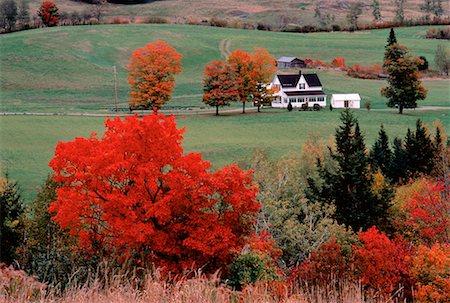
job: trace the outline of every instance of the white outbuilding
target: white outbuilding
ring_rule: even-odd
[[[355,93],[353,94],[332,94],[330,102],[332,107],[335,108],[360,108],[360,104],[361,98],[359,94]]]

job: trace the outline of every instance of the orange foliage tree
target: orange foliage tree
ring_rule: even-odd
[[[56,26],[58,22],[59,15],[57,5],[51,1],[44,1],[41,5],[38,11],[38,15],[41,19],[44,25],[49,27]]]
[[[242,170],[234,164],[213,173],[208,172],[210,164],[202,159],[200,154],[184,154],[181,145],[183,130],[177,129],[174,118],[155,114],[140,119],[130,116],[123,121],[119,118],[105,121],[106,131],[101,140],[94,133],[88,139],[78,138],[71,142],[57,144],[55,155],[49,165],[54,171],[53,178],[62,185],[57,191],[58,199],[50,205],[49,211],[54,213],[53,219],[78,240],[78,250],[105,258],[120,256],[119,261],[128,258],[142,262],[151,262],[172,272],[179,272],[194,265],[206,272],[212,272],[229,264],[251,236],[253,227],[260,204],[255,201],[257,189],[252,183],[251,172]]]
[[[205,67],[204,82],[204,89],[203,102],[216,107],[216,115],[218,115],[218,107],[228,104],[233,101],[242,102],[243,106],[243,113],[245,113],[245,106],[246,102],[253,101],[259,108],[263,103],[271,101],[274,90],[268,88],[267,85],[276,71],[275,60],[267,50],[258,47],[254,52],[250,54],[244,51],[237,49],[230,54],[226,62],[222,61],[212,61],[210,65]]]
[[[252,76],[256,82],[256,86],[253,95],[254,102],[258,107],[258,112],[262,104],[270,103],[273,99],[273,95],[276,91],[275,88],[268,89],[267,84],[271,82],[272,78],[276,71],[276,61],[274,57],[266,50],[262,48],[257,48],[251,55],[251,59],[253,63],[254,70]]]
[[[172,47],[162,40],[158,40],[134,51],[128,67],[128,81],[131,87],[130,97],[131,101],[129,105],[131,109],[143,108],[145,109],[152,108],[156,111],[169,100],[174,87],[174,75],[181,72],[181,64],[180,60],[182,56]]]
[[[411,269],[411,274],[416,281],[417,290],[414,298],[419,302],[423,303],[428,302],[450,302],[450,246],[448,243],[442,244],[437,243],[428,248],[427,246],[420,246],[416,254],[411,259],[412,266]]]
[[[203,103],[216,107],[216,115],[219,115],[219,107],[222,106],[228,105],[232,102],[236,101],[238,97],[238,92],[236,83],[232,71],[227,63],[223,61],[218,60],[212,62],[207,66],[205,68],[203,84],[204,88]]]
[[[227,61],[230,66],[234,76],[235,82],[237,86],[238,98],[238,102],[242,102],[243,106],[243,113],[245,113],[245,103],[248,102],[253,98],[252,93],[253,93],[257,83],[256,79],[253,76],[254,70],[254,66],[250,56],[247,52],[237,49],[230,54]]]

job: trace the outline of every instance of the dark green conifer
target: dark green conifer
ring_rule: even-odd
[[[375,171],[378,169],[380,169],[384,176],[389,176],[389,169],[391,162],[392,152],[389,145],[389,140],[386,132],[384,129],[383,125],[381,125],[378,135],[378,137],[373,146],[370,152],[369,157],[369,161],[371,165],[372,170]]]
[[[388,36],[387,43],[386,48],[387,48],[392,45],[397,43],[397,41],[395,33],[393,28],[391,28],[390,31],[389,38]]]
[[[402,140],[399,138],[395,138],[393,142],[393,148],[392,157],[391,161],[388,175],[391,180],[395,183],[399,182],[405,179],[407,174],[408,168],[408,164],[406,160],[406,153],[404,149]]]
[[[361,133],[358,122],[349,109],[342,112],[341,119],[342,123],[336,131],[335,137],[336,143],[336,151],[331,153],[332,159],[336,161],[338,168],[336,172],[332,172],[321,166],[318,167],[320,176],[323,182],[320,189],[316,183],[310,184],[306,192],[308,197],[311,199],[311,195],[318,195],[318,197],[313,197],[313,199],[327,203],[334,203],[336,207],[336,218],[338,222],[350,226],[355,230],[364,229],[376,224],[386,211],[389,201],[380,199],[373,193],[372,188],[373,180],[369,171],[368,158],[364,141],[364,137]]]
[[[16,248],[22,243],[22,234],[20,231],[23,224],[21,219],[24,209],[21,199],[21,196],[16,182],[12,182],[9,178],[8,174],[6,174],[5,178],[0,181],[0,262],[8,264],[12,264],[16,257]]]

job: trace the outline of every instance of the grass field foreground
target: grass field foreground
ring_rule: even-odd
[[[339,123],[340,110],[315,112],[285,111],[267,109],[259,113],[233,114],[216,117],[212,114],[207,116],[177,116],[177,126],[186,128],[183,146],[186,152],[200,152],[216,169],[251,156],[252,152],[257,148],[264,149],[273,157],[278,158],[291,152],[300,151],[303,143],[313,136],[319,136],[325,138],[332,136]],[[50,170],[47,165],[53,154],[57,141],[70,141],[77,137],[88,137],[93,131],[102,136],[104,129],[103,124],[105,117],[39,116],[21,115],[19,116],[0,116],[1,138],[0,163],[3,169],[8,169],[12,178],[18,181],[27,200],[32,199]],[[408,110],[401,116],[394,110],[358,110],[356,113],[366,140],[367,147],[371,146],[377,135],[380,125],[383,124],[391,140],[396,136],[404,138],[407,128],[414,129],[416,120],[420,117],[430,128],[435,120],[439,120],[448,127],[450,120],[448,111],[418,111]]]

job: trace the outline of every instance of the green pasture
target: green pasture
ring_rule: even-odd
[[[121,107],[126,107],[128,100],[128,88],[126,66],[133,50],[157,39],[165,40],[183,54],[183,72],[177,76],[173,98],[167,105],[171,107],[183,106],[188,107],[201,107],[202,79],[204,67],[209,61],[224,58],[219,45],[230,43],[229,51],[238,48],[252,52],[256,46],[266,48],[276,57],[286,55],[318,59],[329,62],[336,57],[344,57],[348,65],[358,63],[364,65],[381,63],[388,33],[388,29],[350,33],[343,32],[303,34],[255,31],[198,26],[178,25],[150,25],[104,25],[48,28],[19,32],[0,36],[0,97],[2,101],[0,111],[17,112],[61,112],[110,110],[113,106],[113,66],[118,65],[118,93]],[[383,108],[386,100],[380,96],[379,90],[386,82],[377,80],[373,81],[352,79],[339,72],[333,71],[319,71],[322,82],[327,93],[342,92],[359,92],[365,100],[371,100],[373,108]],[[422,39],[428,27],[396,28],[397,37],[400,43],[405,44],[416,56],[423,55],[428,59],[432,68],[435,49],[438,44],[447,42]],[[449,105],[448,81],[425,81],[431,93],[423,105]]]
[[[332,135],[339,122],[339,110],[314,112],[286,111],[266,109],[260,113],[230,114],[217,117],[212,115],[204,116],[178,116],[177,121],[179,127],[186,127],[185,139],[183,145],[187,152],[200,152],[212,165],[214,170],[226,164],[237,162],[251,155],[255,148],[263,148],[273,157],[278,158],[290,152],[300,151],[302,145],[311,135],[318,135],[326,138]],[[11,177],[19,182],[26,200],[29,201],[34,197],[36,190],[50,171],[47,165],[53,154],[57,141],[71,141],[76,137],[88,137],[92,131],[101,135],[104,129],[103,124],[104,118],[93,117],[51,116],[38,116],[22,115],[20,116],[0,116],[0,146],[0,163],[3,169],[8,169]],[[431,126],[433,121],[440,120],[448,127],[450,120],[449,111],[422,111],[406,110],[404,115],[398,115],[394,110],[373,110],[369,112],[363,109],[355,111],[366,138],[366,146],[371,146],[377,135],[380,124],[384,124],[392,142],[395,136],[404,137],[408,128],[414,128],[418,117]]]
[[[177,76],[174,94],[167,107],[201,107],[202,77],[204,67],[210,60],[223,59],[223,46],[230,45],[229,50],[239,48],[252,52],[256,46],[266,48],[276,57],[286,55],[330,61],[341,55],[349,65],[357,63],[364,65],[381,63],[389,30],[380,30],[351,33],[327,33],[305,34],[266,32],[195,26],[169,25],[100,25],[38,29],[8,34],[0,36],[0,112],[49,113],[109,113],[113,105],[113,65],[118,66],[118,93],[121,107],[126,107],[128,91],[126,67],[133,50],[157,39],[165,40],[183,54],[183,72]],[[339,122],[339,111],[306,112],[264,109],[262,113],[230,114],[219,116],[178,116],[178,125],[186,127],[184,146],[187,151],[201,152],[214,169],[240,160],[250,155],[255,148],[263,148],[272,156],[278,158],[292,151],[299,151],[306,139],[313,134],[325,137],[332,135]],[[46,116],[19,115],[15,116],[0,116],[0,169],[9,171],[11,177],[19,182],[29,202],[49,171],[47,165],[53,154],[57,142],[72,140],[77,136],[87,137],[91,132],[103,133],[103,118],[93,117],[54,115]],[[380,124],[384,124],[390,136],[404,136],[408,127],[413,128],[418,117],[430,125],[436,120],[441,120],[448,130],[450,123],[449,112],[444,110],[432,111],[407,110],[404,115],[398,115],[395,110],[387,109],[379,91],[386,81],[353,79],[347,77],[340,71],[317,70],[327,94],[356,92],[361,94],[364,102],[371,101],[372,111],[358,110],[357,113],[369,147],[375,138]],[[434,52],[438,44],[447,42],[422,39],[428,27],[396,28],[398,41],[408,46],[415,55],[427,56],[433,68]],[[450,106],[449,80],[427,80],[423,82],[429,90],[429,97],[419,105]]]

